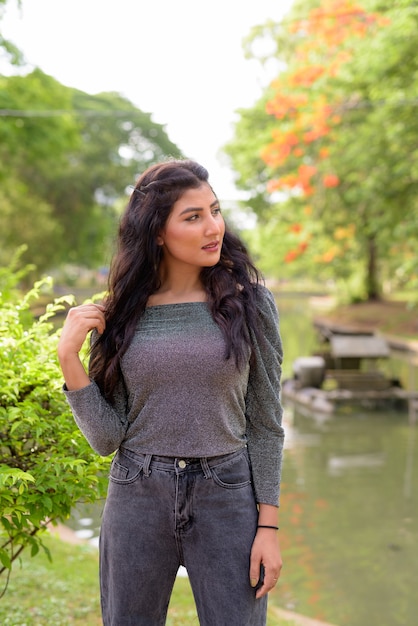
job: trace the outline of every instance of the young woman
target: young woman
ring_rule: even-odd
[[[105,626],[159,626],[165,624],[167,609],[178,568],[182,563],[187,569],[202,626],[263,626],[266,622],[267,593],[276,585],[281,569],[277,519],[283,435],[281,424],[280,383],[282,348],[273,296],[262,283],[242,243],[226,226],[205,168],[190,160],[171,160],[151,167],[140,176],[120,224],[118,246],[110,272],[108,297],[103,305],[87,304],[70,309],[60,338],[58,353],[65,380],[65,392],[78,425],[94,449],[103,456],[117,451],[112,463],[100,539],[100,569],[102,613]],[[81,345],[93,329],[89,374],[78,357]]]

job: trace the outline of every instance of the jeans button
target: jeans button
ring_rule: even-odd
[[[187,464],[185,460],[180,460],[178,463],[179,468],[183,469],[185,468]]]

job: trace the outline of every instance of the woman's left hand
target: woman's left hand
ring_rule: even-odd
[[[260,577],[261,565],[264,567],[264,580],[261,586],[256,590],[256,598],[260,598],[266,594],[275,587],[279,578],[282,567],[282,560],[277,531],[269,528],[259,528],[252,546],[250,562],[250,578],[251,586],[256,587]]]

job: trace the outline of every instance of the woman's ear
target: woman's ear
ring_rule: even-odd
[[[164,245],[164,241],[162,237],[163,236],[158,235],[156,239],[157,245],[161,246]]]

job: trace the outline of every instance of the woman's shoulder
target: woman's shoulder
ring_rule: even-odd
[[[271,290],[263,283],[254,283],[253,288],[255,291],[255,296],[258,307],[263,310],[267,312],[272,310],[276,311],[277,310],[275,297]]]

